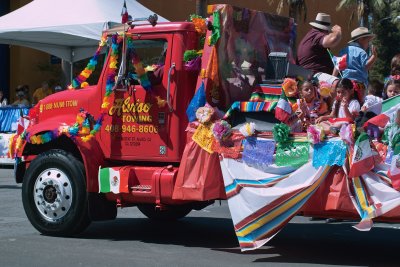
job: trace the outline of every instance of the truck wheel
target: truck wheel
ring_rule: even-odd
[[[40,232],[46,235],[57,236],[70,236],[78,233],[84,230],[90,223],[88,208],[85,178],[85,172],[83,164],[70,153],[59,149],[47,151],[41,154],[32,161],[27,170],[23,181],[22,190],[22,199],[25,212],[32,225]]]
[[[158,209],[152,204],[142,204],[137,206],[140,211],[147,217],[150,219],[159,220],[176,220],[184,217],[188,214],[189,214],[192,209],[190,206],[168,206],[168,208],[163,210]]]

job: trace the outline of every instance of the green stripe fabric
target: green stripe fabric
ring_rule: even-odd
[[[100,175],[99,173],[100,179],[99,183],[100,182],[99,186],[100,188],[100,192],[101,192],[105,193],[110,192],[110,188],[109,173],[109,168],[102,168],[104,169],[100,169]]]

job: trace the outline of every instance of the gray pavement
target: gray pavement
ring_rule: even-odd
[[[41,235],[31,226],[24,213],[21,200],[21,185],[16,185],[11,177],[12,170],[0,170],[0,267],[19,266],[129,266],[288,266],[400,266],[400,261],[397,256],[400,233],[399,224],[378,224],[369,232],[359,232],[351,227],[352,223],[327,224],[322,221],[310,222],[308,218],[296,217],[277,236],[261,249],[244,253],[240,252],[233,228],[226,202],[217,203],[201,211],[193,211],[184,219],[174,223],[155,223],[147,219],[135,208],[126,208],[119,211],[117,220],[113,221],[93,223],[84,233],[72,238],[49,237]]]

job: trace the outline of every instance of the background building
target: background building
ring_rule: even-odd
[[[14,100],[15,88],[21,84],[27,84],[30,88],[30,94],[41,85],[42,81],[47,80],[53,85],[57,84],[61,82],[61,66],[60,61],[50,55],[40,51],[24,47],[16,46],[0,45],[0,89],[4,90],[7,97],[12,101]],[[307,8],[307,17],[304,22],[301,15],[298,19],[297,36],[298,43],[310,28],[309,22],[314,20],[318,12],[324,12],[332,15],[332,24],[339,24],[342,28],[343,34],[343,38],[339,48],[345,46],[350,37],[350,31],[357,26],[355,21],[349,26],[349,18],[351,14],[350,10],[335,11],[339,0],[330,1],[316,0],[306,0]],[[137,0],[143,5],[171,21],[178,21],[187,20],[191,14],[196,13],[196,0]],[[276,13],[277,4],[273,5],[269,5],[267,0],[233,0],[225,1],[207,0],[208,4],[225,3],[233,5],[272,13]],[[0,15],[6,14],[32,1],[30,0],[5,0],[0,2]],[[289,10],[285,6],[280,14],[284,16],[289,16]],[[52,9],[57,7],[51,7],[43,12],[43,16]],[[78,73],[82,70],[77,67],[74,72]],[[122,0],[115,3],[121,2],[122,9]]]

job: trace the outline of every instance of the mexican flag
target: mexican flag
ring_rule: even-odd
[[[350,165],[349,177],[356,177],[366,173],[374,168],[375,163],[374,154],[371,148],[369,137],[366,133],[362,133],[357,140],[355,144],[353,153],[351,167]]]
[[[397,190],[399,190],[400,186],[400,144],[397,144],[395,147],[394,152],[390,166],[388,173],[388,177],[391,179],[393,188],[394,188]]]
[[[129,193],[129,182],[128,184],[129,176],[129,169],[125,167],[113,167],[111,168],[99,168],[98,183],[99,181],[99,193],[107,193],[111,192],[115,194],[122,193]]]
[[[382,113],[377,116],[374,117],[367,121],[364,125],[365,127],[370,123],[377,126],[384,128],[389,121],[398,109],[400,109],[400,95],[386,100],[382,102]]]
[[[336,69],[339,69],[337,70],[341,71],[347,68],[347,54],[344,55],[340,57],[333,56],[332,59]]]
[[[282,89],[282,92],[276,107],[275,110],[275,116],[278,120],[282,122],[286,122],[289,118],[292,112],[292,109],[290,104],[286,96],[284,91]]]
[[[128,22],[129,16],[128,11],[126,5],[126,1],[124,0],[123,9],[122,7],[121,16],[121,23],[123,24]]]

